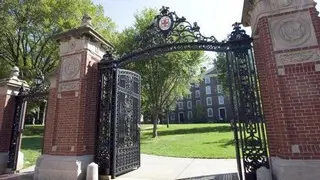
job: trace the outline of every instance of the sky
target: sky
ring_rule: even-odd
[[[96,4],[101,4],[104,8],[105,15],[111,18],[117,25],[117,29],[120,31],[127,27],[133,25],[134,21],[134,14],[142,10],[147,7],[159,9],[163,6],[167,6],[170,7],[170,11],[175,11],[179,17],[183,16],[190,22],[197,22],[200,27],[200,32],[205,36],[214,36],[220,41],[226,39],[228,34],[232,31],[232,24],[241,21],[243,6],[243,0],[92,0]],[[250,28],[244,28],[248,34],[252,34]],[[210,57],[214,57],[214,53],[206,52]],[[316,0],[318,4],[320,0]]]

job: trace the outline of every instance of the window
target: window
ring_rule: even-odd
[[[210,105],[212,105],[212,97],[207,97],[206,99],[208,107]]]
[[[190,94],[192,93],[188,94],[187,98],[190,99],[192,98],[192,94]]]
[[[208,117],[213,117],[213,109],[211,108],[209,108],[208,107],[207,112]]]
[[[227,114],[226,116],[226,111],[225,107],[221,107],[223,108],[219,108],[219,120],[226,120]]]
[[[210,86],[206,86],[206,93],[207,95],[211,94],[211,87]]]
[[[205,77],[205,82],[206,84],[210,84],[210,77]]]
[[[190,101],[188,101],[187,104],[188,109],[192,109],[192,102]]]
[[[200,90],[196,90],[195,92],[196,94],[196,98],[200,98]]]
[[[219,105],[223,105],[224,103],[224,96],[218,96]]]
[[[191,120],[193,117],[192,111],[188,111],[188,120]]]
[[[200,100],[196,100],[196,104],[198,107],[201,103],[201,101]]]
[[[171,113],[171,120],[175,120],[175,114],[173,113]]]
[[[223,90],[222,85],[217,85],[217,89],[218,93],[223,93]]]
[[[179,109],[183,109],[183,102],[178,102],[178,107]]]

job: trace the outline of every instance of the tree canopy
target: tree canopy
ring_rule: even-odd
[[[142,108],[144,112],[148,112],[150,114],[154,124],[154,131],[153,136],[157,137],[157,122],[160,115],[162,115],[166,111],[175,107],[175,102],[179,96],[183,96],[189,93],[190,83],[195,77],[195,75],[200,68],[201,63],[204,58],[202,58],[204,54],[202,51],[187,51],[185,52],[176,52],[150,57],[150,59],[129,64],[127,68],[131,69],[139,73],[142,78]],[[140,35],[149,27],[157,13],[157,10],[148,8],[135,15],[135,24],[131,27],[126,29],[121,33],[119,35],[115,46],[118,53],[122,54],[139,48],[138,42],[135,39],[137,35]]]
[[[115,25],[110,18],[104,16],[103,6],[96,5],[90,0],[22,0],[3,0],[0,4],[0,57],[1,65],[7,66],[16,66],[20,67],[22,79],[29,80],[38,72],[35,71],[40,71],[45,74],[49,73],[55,69],[59,60],[57,44],[52,40],[52,36],[56,34],[79,26],[81,21],[82,16],[86,13],[92,16],[94,26],[104,37],[112,40]],[[5,69],[0,69],[0,76],[4,76],[8,73]]]

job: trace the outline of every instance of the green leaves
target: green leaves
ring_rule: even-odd
[[[205,54],[200,51],[188,51],[184,52],[176,52],[155,56],[143,61],[136,62],[128,65],[127,68],[137,72],[142,76],[142,104],[144,112],[150,112],[154,118],[154,114],[159,114],[169,109],[173,109],[177,97],[186,95],[189,91],[190,86],[189,85],[191,80],[193,80],[200,68],[200,66],[204,59],[201,57]],[[116,50],[120,55],[135,50],[140,47],[145,47],[145,44],[138,43],[136,37],[144,32],[153,22],[154,18],[157,14],[157,10],[149,8],[140,12],[135,15],[135,22],[133,26],[126,29],[117,36],[117,41],[115,44]]]
[[[26,0],[22,1],[16,0],[3,0],[0,9],[0,22],[2,26],[0,28],[0,55],[1,53],[0,60],[1,61],[10,66],[19,66],[22,71],[22,75],[25,80],[31,80],[36,70],[41,70],[45,75],[56,69],[59,59],[58,50],[58,46],[52,39],[52,35],[78,27],[81,22],[82,16],[86,13],[92,16],[94,28],[106,38],[113,41],[115,29],[115,23],[109,18],[104,16],[103,7],[99,5],[95,5],[91,0]]]

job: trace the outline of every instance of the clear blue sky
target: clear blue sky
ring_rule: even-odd
[[[218,40],[222,40],[228,36],[226,35],[232,31],[231,25],[235,22],[241,20],[242,8],[243,4],[243,0],[92,0],[97,4],[103,5],[105,11],[105,15],[110,17],[114,21],[117,23],[119,31],[133,24],[134,20],[133,15],[146,7],[150,7],[154,8],[159,9],[164,5],[170,7],[170,10],[174,11],[180,16],[185,16],[189,22],[197,22],[201,29],[201,31],[204,35],[209,36],[214,35]]]
[[[132,25],[134,22],[134,14],[142,10],[147,7],[159,9],[163,6],[167,6],[171,8],[169,9],[176,12],[178,16],[182,16],[186,17],[189,22],[197,22],[201,29],[202,34],[206,36],[215,36],[218,40],[222,40],[226,38],[228,34],[232,31],[232,24],[235,22],[239,22],[241,21],[243,5],[243,0],[93,0],[94,3],[103,5],[106,16],[110,17],[117,25],[118,30],[122,31],[121,30]],[[250,28],[245,28],[248,34],[252,34]],[[212,53],[207,53],[211,57],[215,55]],[[320,0],[316,0],[317,4]]]

